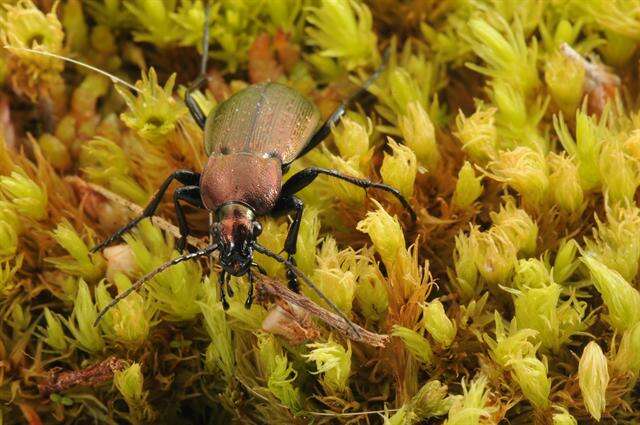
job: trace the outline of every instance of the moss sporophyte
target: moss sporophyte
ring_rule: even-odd
[[[242,423],[527,424],[638,423],[640,418],[636,394],[640,362],[640,206],[640,117],[636,66],[640,28],[640,0],[407,1],[391,0],[8,0],[0,1],[0,360],[0,423]]]

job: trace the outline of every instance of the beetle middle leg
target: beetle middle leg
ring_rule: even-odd
[[[318,175],[322,174],[337,178],[363,188],[363,189],[376,188],[390,193],[396,197],[410,214],[413,222],[417,219],[415,212],[409,203],[401,193],[396,189],[388,185],[381,183],[376,183],[366,179],[346,175],[336,170],[316,167],[310,167],[300,171],[287,180],[282,189],[282,193],[289,194],[297,193],[311,183]]]
[[[208,1],[205,7],[205,13],[202,46],[203,50],[199,74],[193,82],[189,86],[185,94],[185,103],[192,116],[201,129],[204,129],[206,121],[206,116],[192,95],[193,91],[199,88],[204,81],[206,81],[206,74],[209,51],[209,26],[210,4]]]
[[[91,252],[96,252],[107,246],[119,238],[134,227],[145,218],[153,216],[170,185],[174,179],[185,185],[193,186],[199,184],[200,174],[189,170],[177,170],[167,177],[149,203],[140,215],[119,229],[104,241],[91,249]]]
[[[200,186],[195,185],[181,187],[175,190],[173,195],[173,199],[180,232],[180,238],[177,245],[178,251],[182,253],[186,246],[187,238],[190,233],[189,227],[186,218],[183,208],[179,201],[182,200],[197,208],[204,209],[200,194]]]
[[[296,265],[295,256],[297,249],[297,242],[304,206],[303,202],[290,191],[296,187],[287,187],[286,182],[281,192],[280,197],[273,211],[274,214],[284,213],[295,209],[295,216],[290,226],[284,246],[284,250],[287,254],[290,262]],[[299,285],[297,279],[297,275],[291,270],[287,268],[288,287],[295,292],[299,292]]]

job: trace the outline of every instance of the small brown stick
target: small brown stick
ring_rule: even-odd
[[[87,188],[99,195],[103,197],[107,200],[123,206],[135,216],[142,214],[143,208],[136,204],[127,200],[103,187],[102,186],[86,182],[81,178],[77,176],[70,176],[65,178],[65,180],[73,184]],[[181,236],[178,228],[169,222],[159,217],[153,216],[151,219],[153,224],[157,225],[161,229],[171,234],[177,238]],[[208,246],[207,242],[196,237],[188,236],[186,241],[191,245],[201,249]]]
[[[52,394],[63,392],[75,386],[84,386],[95,387],[114,378],[114,372],[123,370],[126,366],[126,362],[115,357],[111,356],[101,362],[84,369],[61,372],[61,368],[54,368],[50,370],[50,375],[47,380],[38,384],[39,391],[43,397],[47,397]]]
[[[258,291],[265,293],[285,301],[290,304],[297,306],[308,312],[353,341],[361,342],[374,347],[384,347],[389,340],[389,336],[371,332],[363,328],[356,324],[351,325],[356,328],[357,332],[337,314],[328,311],[319,306],[305,296],[301,294],[294,293],[284,286],[279,284],[274,280],[268,277],[258,274],[259,278],[256,282],[256,287]]]

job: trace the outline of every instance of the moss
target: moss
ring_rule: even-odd
[[[447,424],[640,422],[636,386],[640,371],[640,205],[640,122],[637,42],[640,38],[640,0],[442,0],[214,0],[205,22],[205,0],[0,0],[0,180],[0,423],[324,423]],[[207,160],[201,131],[189,114],[182,98],[199,68],[204,26],[209,25],[209,79],[193,96],[207,112],[246,86],[269,80],[287,84],[315,102],[325,119],[383,63],[387,68],[367,89],[370,95],[349,110],[324,143],[293,164],[285,178],[307,166],[325,167],[395,186],[410,202],[419,217],[414,225],[398,200],[379,190],[366,190],[322,176],[299,194],[306,204],[297,245],[297,264],[327,296],[324,301],[303,284],[302,295],[328,309],[327,299],[359,326],[388,337],[385,347],[372,347],[348,337],[285,301],[262,296],[247,311],[248,278],[234,278],[223,288],[232,295],[226,312],[219,300],[218,267],[214,257],[178,265],[158,275],[108,313],[97,327],[93,325],[99,310],[154,268],[175,257],[176,212],[169,196],[161,203],[157,219],[143,221],[117,245],[95,253],[90,248],[139,213],[167,176],[177,168],[201,171]],[[260,243],[275,252],[282,250],[289,223],[286,217],[264,218]],[[208,242],[208,215],[187,207],[194,246]],[[278,284],[287,282],[285,267],[258,253],[255,258]]]

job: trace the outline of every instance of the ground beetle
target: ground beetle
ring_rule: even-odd
[[[101,311],[96,322],[114,305],[154,276],[169,267],[184,261],[208,255],[218,250],[222,271],[219,276],[221,300],[224,308],[228,308],[224,287],[229,291],[228,279],[230,275],[237,276],[248,275],[249,289],[245,305],[249,309],[253,299],[253,280],[252,267],[261,269],[253,260],[253,252],[258,251],[286,265],[290,290],[299,291],[297,277],[301,278],[338,313],[342,314],[312,283],[295,265],[294,254],[303,211],[303,203],[295,194],[311,183],[318,175],[323,174],[346,181],[363,188],[376,188],[392,193],[410,213],[414,222],[416,218],[415,212],[399,191],[387,185],[342,174],[335,170],[311,167],[298,172],[282,184],[282,176],[292,162],[312,149],[328,136],[332,127],[339,121],[349,103],[366,93],[368,87],[381,73],[382,67],[372,74],[358,92],[343,102],[319,128],[320,114],[315,105],[293,89],[284,85],[270,82],[252,85],[223,101],[207,118],[191,94],[206,80],[208,52],[208,25],[205,24],[202,59],[198,78],[189,86],[185,96],[185,102],[193,118],[204,131],[204,145],[209,158],[201,174],[185,170],[174,171],[163,183],[142,214],[121,228],[92,251],[97,251],[118,239],[142,220],[154,214],[173,179],[185,185],[174,191],[173,198],[181,235],[177,247],[182,252],[185,248],[189,229],[180,201],[210,212],[211,246],[173,259],[142,278],[126,291],[119,295]],[[284,246],[287,259],[258,244],[256,240],[261,231],[258,216],[284,214],[295,212]]]

